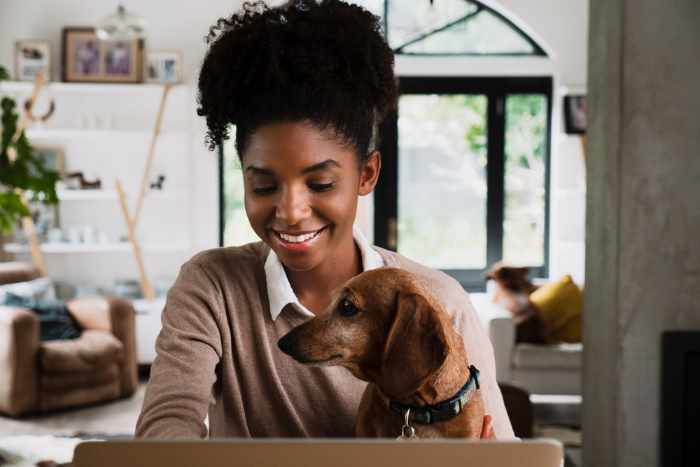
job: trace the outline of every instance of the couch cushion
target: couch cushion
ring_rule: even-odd
[[[44,412],[48,411],[92,404],[116,399],[120,397],[120,384],[118,380],[96,385],[73,388],[61,391],[49,390],[41,391],[39,395],[39,411]]]
[[[582,344],[576,344],[543,345],[525,344],[519,344],[515,346],[513,354],[513,366],[519,368],[558,369],[580,369],[582,366]]]
[[[112,363],[121,362],[124,357],[124,351],[121,342],[109,332],[97,330],[85,330],[79,339],[46,342],[41,344],[40,353],[40,365],[43,370],[54,372],[67,371],[87,371],[104,367]]]
[[[82,387],[91,387],[113,382],[119,381],[119,368],[115,362],[105,367],[88,371],[65,371],[57,372],[43,371],[40,375],[40,387],[42,391],[59,391]]]
[[[538,310],[539,314],[545,325],[546,332],[545,341],[551,344],[563,342],[572,343],[582,342],[582,317],[583,303],[582,292],[573,281],[570,275],[566,275],[556,281],[551,282],[541,287],[530,294],[529,299]]]

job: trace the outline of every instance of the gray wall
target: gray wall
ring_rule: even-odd
[[[657,466],[659,457],[660,411],[661,335],[664,330],[700,329],[700,114],[700,2],[693,0],[661,2],[654,0],[591,0],[589,40],[589,135],[585,314],[584,399],[584,465],[589,466]]]

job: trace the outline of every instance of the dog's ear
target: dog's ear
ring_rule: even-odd
[[[397,299],[397,307],[395,317],[388,334],[382,358],[380,388],[388,395],[395,398],[406,396],[416,391],[445,361],[448,351],[448,345],[444,327],[437,312],[422,295],[414,294],[400,294]]]

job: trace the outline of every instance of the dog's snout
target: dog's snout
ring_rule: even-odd
[[[285,353],[291,356],[293,344],[292,339],[290,334],[287,334],[278,340],[278,347]]]

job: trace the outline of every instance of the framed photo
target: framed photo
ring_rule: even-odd
[[[70,27],[63,30],[63,80],[67,82],[101,82],[124,83],[138,83],[143,81],[143,39],[138,39],[127,41],[99,41],[93,28],[82,28]]]
[[[63,148],[58,146],[53,146],[33,145],[34,155],[38,158],[43,161],[46,168],[56,171],[62,178],[65,174],[65,156]]]
[[[182,53],[179,51],[147,51],[146,68],[146,81],[150,83],[178,83],[182,81]]]
[[[565,130],[567,134],[585,134],[586,132],[587,109],[586,104],[586,95],[566,95],[564,98],[564,108]]]
[[[38,73],[42,72],[47,81],[50,80],[50,42],[42,40],[20,40],[15,43],[15,67],[16,79],[20,81],[33,81]]]

